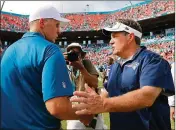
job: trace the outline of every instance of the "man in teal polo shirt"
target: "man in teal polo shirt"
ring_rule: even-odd
[[[123,19],[119,19],[115,25],[109,28],[105,28],[104,32],[111,32],[111,39],[110,43],[113,49],[113,54],[120,57],[119,62],[114,63],[110,72],[109,78],[107,84],[105,87],[107,91],[102,94],[102,96],[97,95],[91,88],[87,87],[87,92],[74,92],[74,96],[75,95],[79,97],[72,97],[71,100],[73,102],[80,102],[80,104],[75,104],[71,107],[77,109],[77,115],[91,114],[95,114],[99,113],[110,112],[110,126],[111,130],[171,130],[170,119],[170,114],[167,96],[173,95],[175,91],[169,63],[157,54],[148,50],[144,47],[140,46],[140,43],[142,35],[142,30],[139,24],[133,20]]]
[[[32,130],[45,129],[60,129],[61,127],[60,121],[65,120],[80,119],[85,123],[90,118],[83,119],[86,117],[77,116],[72,108],[70,103],[69,98],[73,93],[72,86],[68,74],[65,60],[60,50],[54,43],[60,32],[60,26],[61,22],[68,22],[69,20],[62,18],[57,10],[53,7],[48,5],[41,7],[36,10],[29,16],[29,20],[30,32],[25,33],[21,39],[14,43],[7,49],[2,58],[1,65],[1,129],[19,129],[24,130],[28,129]]]

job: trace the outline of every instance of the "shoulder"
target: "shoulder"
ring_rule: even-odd
[[[82,61],[84,65],[93,65],[91,61],[88,59],[83,59]]]
[[[55,44],[47,40],[40,37],[39,36],[39,40],[38,43],[39,41],[38,45],[41,46],[42,46],[47,49],[52,49],[59,50],[59,47]]]
[[[45,51],[54,52],[52,53],[57,52],[61,52],[60,48],[56,45],[52,43],[48,44],[45,46]]]
[[[146,49],[142,51],[140,55],[141,55],[141,60],[143,64],[158,63],[164,63],[168,65],[170,64],[163,58],[158,54],[149,50]]]
[[[158,58],[162,59],[162,57],[158,54],[149,50],[146,49],[142,51],[141,54],[142,54],[144,59],[147,59]]]
[[[63,55],[62,52],[58,46],[52,43],[53,44],[47,44],[49,45],[45,46],[44,53],[44,57],[47,59],[52,56],[55,55],[56,55],[61,58],[62,57],[63,59]]]
[[[91,62],[91,60],[87,59],[83,59],[83,62]]]
[[[167,72],[165,71],[169,72],[171,69],[171,67],[168,61],[163,58],[158,54],[149,50],[143,50],[145,51],[141,52],[142,58],[140,60],[140,64],[142,69],[146,67],[149,68],[159,70],[157,69],[162,69],[159,71]]]

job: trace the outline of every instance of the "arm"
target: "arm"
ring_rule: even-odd
[[[47,110],[51,113],[50,114],[59,119],[64,120],[74,120],[79,119],[79,115],[78,117],[75,113],[75,110],[72,109],[72,105],[69,100],[69,97],[65,97],[67,96],[63,97],[57,97],[49,100],[45,102]]]
[[[128,112],[140,109],[145,108],[152,106],[156,99],[159,95],[161,92],[161,88],[157,87],[148,86],[144,86],[143,88],[130,92],[121,96],[109,98],[104,99],[104,101],[103,105],[105,110],[103,111],[108,112]]]
[[[82,109],[86,108],[86,111],[82,112],[82,111],[77,111],[76,113],[81,115],[82,114],[88,114],[93,113],[95,114],[105,112],[128,112],[144,108],[147,108],[151,106],[155,101],[157,97],[161,94],[165,95],[170,93],[170,91],[174,91],[174,87],[172,78],[170,70],[170,68],[167,62],[159,58],[155,57],[154,58],[150,58],[147,62],[143,67],[141,71],[139,82],[140,82],[140,89],[135,90],[127,93],[123,95],[110,98],[103,98],[99,96],[93,92],[87,91],[89,93],[78,92],[74,92],[74,95],[79,96],[79,98],[72,98],[72,102],[76,101],[77,102],[83,103],[87,104],[84,107],[78,104],[79,105],[75,105],[72,107],[78,110],[80,110],[80,106]],[[171,90],[169,91],[167,92],[167,90]]]
[[[69,101],[69,97],[56,97],[58,98],[54,98],[47,101],[45,103],[47,109],[51,115],[61,120],[79,120],[86,125],[88,125],[92,119],[93,117],[93,115],[76,115],[75,112],[76,110],[73,109],[72,106],[71,102]]]
[[[71,104],[68,97],[73,95],[73,90],[72,85],[70,81],[66,65],[65,60],[63,57],[62,53],[60,52],[58,48],[53,45],[52,45],[45,49],[44,63],[42,73],[42,87],[43,99],[45,103],[45,105],[49,113],[59,119],[65,119],[63,120],[70,119],[79,119],[79,118],[76,114],[75,116],[75,111],[71,108]]]
[[[89,73],[88,72],[88,71],[84,68],[80,70],[81,72],[84,77],[86,83],[90,86],[96,88],[98,87],[98,80],[97,75],[92,75]]]
[[[81,60],[77,60],[79,61],[71,62],[70,65],[71,65],[75,68],[79,69],[81,73],[84,77],[85,82],[90,86],[96,88],[98,87],[98,73],[95,68],[90,61],[87,60],[82,63]]]
[[[79,71],[81,71],[81,72],[84,76],[85,82],[92,87],[97,88],[98,86],[98,78],[99,74],[96,69],[95,67],[90,60],[86,59],[85,61],[85,58],[82,62],[84,66],[84,69]]]
[[[143,65],[141,69],[141,73],[139,78],[140,88],[140,89],[129,92],[121,96],[113,98],[107,99],[107,104],[111,104],[112,105],[111,107],[113,108],[106,108],[111,111],[114,111],[114,106],[117,106],[117,101],[119,106],[119,107],[116,108],[116,111],[123,109],[123,111],[131,111],[135,110],[152,106],[152,105],[156,99],[160,94],[166,95],[167,91],[167,90],[171,90],[174,88],[173,85],[173,81],[171,75],[170,67],[168,63],[164,60],[158,56],[154,56],[150,57],[147,57],[144,61]],[[105,106],[107,107],[106,102],[105,100]]]
[[[91,114],[95,114],[107,112],[129,112],[144,108],[146,108],[152,106],[152,105],[161,92],[161,88],[149,86],[144,86],[143,88],[129,92],[121,96],[114,97],[110,98],[107,98],[103,97],[108,95],[106,94],[101,96],[95,93],[90,87],[86,87],[87,94],[86,92],[84,92],[78,91],[74,92],[74,95],[79,97],[73,97],[71,98],[71,102],[78,102],[82,104],[75,104],[71,106],[75,109],[77,109],[76,114],[80,115]],[[84,110],[84,111],[81,110],[85,109]]]

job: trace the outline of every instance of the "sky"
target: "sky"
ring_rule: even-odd
[[[128,6],[132,4],[137,4],[135,3],[144,2],[142,1],[131,1],[131,4],[130,1],[5,1],[5,3],[3,7],[2,11],[11,12],[15,13],[20,14],[28,15],[34,9],[40,6],[48,4],[52,5],[57,8],[60,13],[64,13],[81,12],[94,12],[111,11],[116,10],[120,8],[122,8]],[[2,2],[4,1],[1,1],[1,5],[2,7]]]

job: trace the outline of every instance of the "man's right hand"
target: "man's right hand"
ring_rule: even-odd
[[[170,107],[170,118],[173,120],[175,120],[175,107]]]

